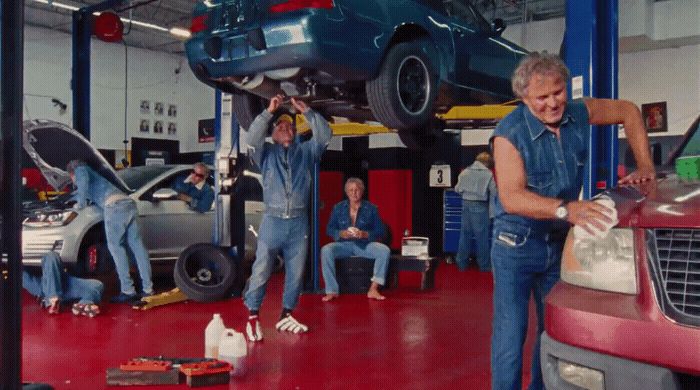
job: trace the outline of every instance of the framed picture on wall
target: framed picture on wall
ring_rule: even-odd
[[[176,123],[172,122],[169,122],[168,125],[167,135],[176,135],[177,131],[177,127]]]
[[[140,113],[143,114],[150,114],[150,101],[146,100],[142,100],[140,104]]]
[[[642,115],[646,128],[649,133],[656,132],[668,132],[667,123],[667,102],[656,102],[654,103],[642,104]]]
[[[158,134],[162,134],[163,132],[163,122],[161,121],[155,121],[154,124],[153,133]]]
[[[140,124],[139,128],[140,132],[149,132],[150,126],[150,121],[147,119],[142,119],[140,122]]]
[[[164,104],[161,102],[156,102],[154,108],[154,114],[160,116],[162,116],[164,112]]]
[[[175,118],[176,116],[177,118],[177,106],[172,104],[168,106],[167,116]]]

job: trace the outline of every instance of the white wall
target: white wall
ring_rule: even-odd
[[[195,79],[187,63],[185,56],[181,56],[129,47],[128,52],[129,69],[128,75],[127,141],[134,137],[180,140],[180,152],[213,151],[213,143],[199,144],[197,138],[198,120],[214,117],[214,90]],[[48,118],[72,125],[72,92],[70,88],[72,57],[71,35],[51,30],[25,26],[25,70],[24,74],[25,108],[25,118]],[[124,99],[125,51],[123,44],[107,43],[93,39],[91,57],[91,142],[98,148],[122,150],[124,143]],[[32,96],[31,95],[55,96],[68,105],[68,110],[62,116],[48,98]],[[157,116],[153,114],[154,102],[164,102],[166,115]],[[139,108],[141,100],[151,101],[151,114],[141,114]],[[154,120],[163,120],[165,128],[163,134],[153,134]],[[139,126],[141,119],[149,119],[151,127],[149,133],[140,133]],[[177,118],[167,117],[167,109],[170,104],[177,105]],[[168,122],[176,122],[177,135],[167,135]],[[174,73],[177,67],[181,69],[178,76]]]
[[[652,134],[652,136],[665,136],[683,134],[696,117],[700,114],[700,45],[695,44],[677,47],[625,53],[619,53],[619,98],[630,100],[639,106],[646,103],[666,101],[668,113],[668,133]],[[524,35],[520,25],[508,26],[503,36],[533,52],[545,50],[554,53],[558,53],[564,32],[564,19],[552,19],[545,21],[528,23]],[[462,132],[462,145],[481,145],[486,142],[492,130],[467,130]],[[525,41],[520,40],[524,37]]]

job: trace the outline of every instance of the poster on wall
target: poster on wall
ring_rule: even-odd
[[[158,116],[162,116],[164,112],[164,104],[161,102],[156,102],[154,108],[154,114]]]
[[[214,142],[215,138],[214,131],[214,119],[207,119],[203,120],[198,120],[198,139],[199,143]]]
[[[668,132],[667,123],[667,102],[656,102],[654,103],[642,104],[642,114],[646,128],[649,133],[656,132]]]
[[[146,100],[142,100],[140,104],[140,110],[141,114],[150,114],[150,101]]]
[[[173,118],[177,117],[177,106],[172,104],[168,106],[168,110],[167,113],[168,117],[172,117]]]
[[[149,132],[150,126],[150,121],[147,119],[141,119],[139,128],[140,132]]]
[[[169,122],[168,125],[167,135],[176,135],[177,131],[177,127],[176,123],[172,122]]]
[[[164,133],[163,132],[163,122],[161,121],[155,121],[153,129],[153,133],[160,134]]]

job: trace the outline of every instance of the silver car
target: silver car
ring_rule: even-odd
[[[61,131],[51,131],[46,134],[58,139],[52,142],[65,146],[61,151],[72,156],[64,159],[80,158],[91,162],[93,168],[100,163],[104,175],[114,182],[118,180],[120,187],[126,187],[131,198],[135,200],[138,208],[141,232],[151,260],[155,264],[175,261],[184,249],[195,243],[212,243],[215,216],[214,205],[209,211],[202,213],[191,210],[185,202],[176,199],[171,188],[175,180],[183,180],[191,171],[192,165],[161,165],[132,167],[116,172],[99,156],[89,156],[88,149],[92,153],[98,153],[89,143],[80,146],[72,129],[62,128],[54,122],[46,121],[38,123],[25,123],[25,148],[52,185],[58,188],[65,182],[62,161],[51,163],[47,161],[51,157],[41,150],[41,135],[48,128]],[[22,235],[23,264],[39,266],[43,255],[52,250],[58,252],[65,264],[74,266],[83,273],[99,273],[111,271],[112,265],[106,245],[102,214],[96,206],[89,206],[80,210],[74,210],[71,194],[65,194],[50,202],[31,204],[26,207]],[[256,236],[263,210],[261,178],[259,174],[246,170],[241,178],[245,197],[246,259],[254,256],[257,241]],[[215,180],[210,176],[207,181],[211,185]],[[76,141],[79,146],[69,144]],[[73,149],[69,153],[66,148]],[[69,129],[68,135],[63,135]]]

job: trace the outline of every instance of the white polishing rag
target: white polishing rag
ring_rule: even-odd
[[[618,224],[619,220],[618,219],[617,211],[615,208],[615,203],[610,197],[602,195],[592,200],[610,209],[606,215],[612,220],[608,223],[601,221],[600,222],[604,224],[604,230],[600,230],[590,223],[588,226],[594,233],[593,235],[580,226],[575,226],[573,231],[575,239],[581,240],[600,239],[605,238],[611,229]]]

